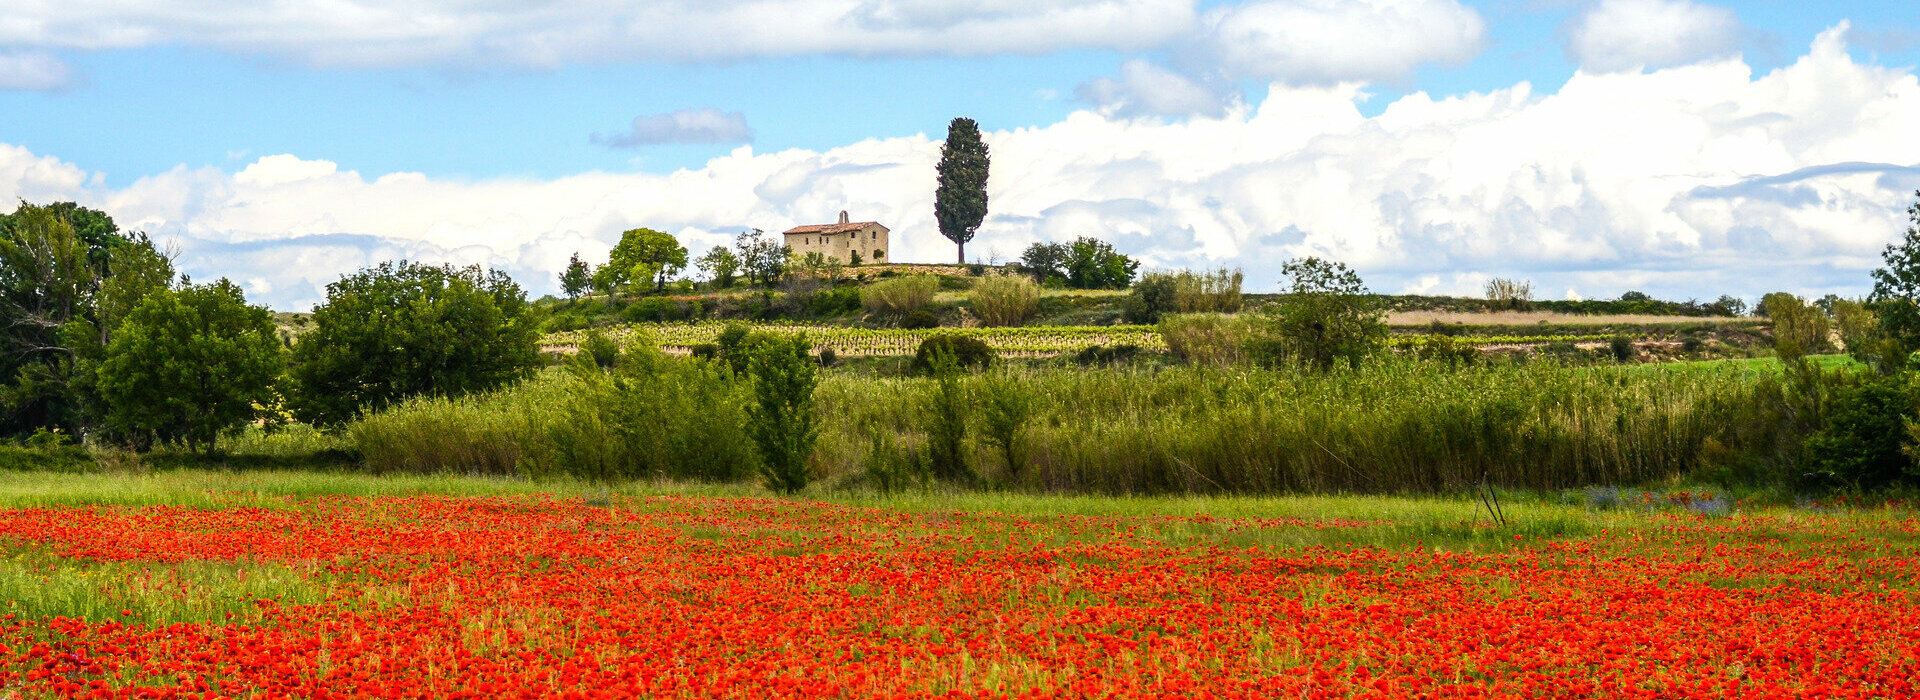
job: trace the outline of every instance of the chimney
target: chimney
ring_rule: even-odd
[[[845,224],[849,223],[849,216],[847,212],[843,210],[839,215],[839,224]]]

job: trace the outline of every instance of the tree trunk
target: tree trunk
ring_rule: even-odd
[[[964,242],[957,242],[958,252],[958,264],[964,265],[966,261],[964,255]]]

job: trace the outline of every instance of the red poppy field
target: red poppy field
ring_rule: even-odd
[[[910,512],[752,498],[617,498],[607,507],[551,498],[334,497],[292,501],[274,509],[92,506],[0,510],[0,593],[9,598],[0,638],[0,697],[723,697],[1755,698],[1920,696],[1920,599],[1916,599],[1916,523],[1900,511],[1822,515],[1787,511],[1705,518],[1678,511],[1570,520],[1520,536],[1464,523],[1423,533],[1366,520]]]

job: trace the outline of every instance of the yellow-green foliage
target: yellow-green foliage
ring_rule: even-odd
[[[972,291],[969,300],[969,309],[985,326],[1018,326],[1031,317],[1037,309],[1041,291],[1039,285],[1028,277],[1011,275],[995,275],[982,278]]]
[[[877,282],[861,289],[861,304],[867,312],[892,316],[901,316],[926,306],[938,292],[939,282],[933,275],[914,275]]]
[[[1240,270],[1223,269],[1201,274],[1184,270],[1174,277],[1176,307],[1181,313],[1233,313],[1241,310],[1243,302],[1241,289],[1245,274]]]
[[[348,431],[353,443],[369,468],[382,471],[429,472],[445,471],[478,474],[515,474],[524,449],[564,412],[569,401],[578,394],[576,380],[560,370],[550,370],[537,377],[497,392],[454,399],[427,397],[414,399],[354,423]]]
[[[1163,317],[1158,327],[1161,338],[1173,356],[1185,362],[1203,365],[1226,365],[1238,362],[1245,357],[1247,343],[1250,339],[1251,328],[1247,320],[1234,316],[1210,313],[1170,315]]]

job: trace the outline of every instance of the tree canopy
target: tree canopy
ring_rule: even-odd
[[[1378,299],[1370,295],[1360,276],[1344,264],[1312,257],[1289,260],[1281,267],[1285,279],[1284,298],[1265,308],[1267,331],[1263,353],[1268,361],[1293,361],[1325,372],[1343,359],[1356,366],[1362,357],[1382,347],[1387,334]]]
[[[241,289],[224,279],[212,284],[152,291],[129,313],[106,352],[105,362],[99,367],[99,386],[108,408],[107,421],[119,433],[148,436],[167,441],[178,440],[212,455],[218,434],[243,426],[276,402],[275,387],[286,366],[286,356],[268,309],[247,304]]]
[[[651,282],[655,289],[663,288],[666,281],[685,267],[688,261],[688,251],[670,234],[646,228],[624,231],[621,240],[610,253],[608,262],[596,274],[606,276],[606,280],[600,283],[602,287],[625,286]]]
[[[410,397],[424,394],[452,396],[491,389],[527,375],[538,365],[537,331],[523,290],[502,271],[401,262],[364,269],[328,286],[327,302],[314,311],[310,329],[295,346],[292,378],[297,390],[291,404],[297,418],[319,425],[339,425],[368,410],[378,410]]]
[[[1884,336],[1897,344],[1900,360],[1920,347],[1920,201],[1916,202],[1907,209],[1910,224],[1901,240],[1886,247],[1882,253],[1885,266],[1872,272],[1875,284],[1870,300],[1876,308]],[[1920,191],[1915,191],[1916,200],[1920,199]]]
[[[987,213],[988,199],[986,188],[990,160],[987,146],[982,140],[977,123],[973,119],[961,117],[951,121],[947,138],[942,147],[942,157],[937,167],[937,187],[935,201],[936,218],[941,234],[958,246],[957,262],[965,264],[964,246],[972,239]]]

